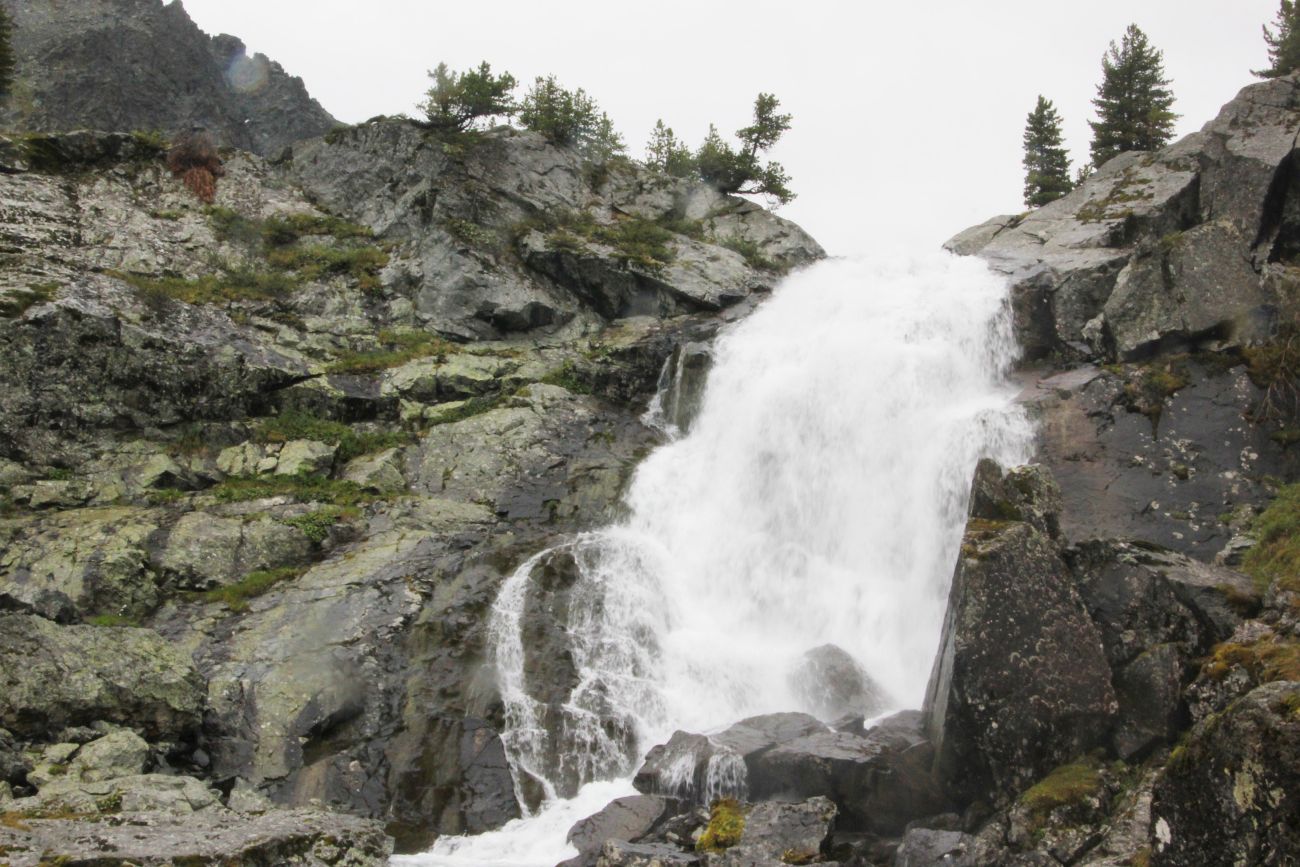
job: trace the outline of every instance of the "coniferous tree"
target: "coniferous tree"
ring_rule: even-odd
[[[1092,101],[1098,112],[1098,120],[1089,122],[1093,132],[1091,155],[1093,164],[1098,167],[1121,152],[1154,150],[1166,145],[1172,136],[1177,115],[1171,110],[1174,100],[1169,80],[1164,77],[1162,53],[1150,45],[1148,38],[1136,25],[1129,25],[1119,46],[1112,42],[1103,58],[1103,78],[1097,89],[1097,98]]]
[[[1023,164],[1025,169],[1024,202],[1028,207],[1038,207],[1059,199],[1073,189],[1070,173],[1070,161],[1062,140],[1061,119],[1052,102],[1040,95],[1035,108],[1028,116],[1023,138],[1024,150]]]
[[[709,133],[695,157],[698,173],[702,180],[724,193],[765,194],[783,205],[796,196],[788,187],[790,179],[780,162],[759,163],[759,154],[772,146],[790,126],[791,115],[775,113],[779,103],[774,95],[759,93],[754,106],[754,123],[737,131],[742,146],[738,151],[720,137],[715,127],[711,125]]]
[[[1257,76],[1264,78],[1275,78],[1287,75],[1300,67],[1300,8],[1291,0],[1281,0],[1275,23],[1276,30],[1270,30],[1267,24],[1263,26],[1264,39],[1268,47],[1270,65],[1268,69],[1252,72]]]
[[[607,114],[599,110],[596,101],[581,88],[569,90],[558,83],[554,75],[538,77],[520,105],[518,119],[528,129],[541,133],[554,143],[563,146],[575,146],[589,159],[602,161],[623,153],[626,147]]]
[[[677,177],[688,177],[694,174],[696,170],[695,160],[689,148],[675,136],[674,130],[658,120],[647,145],[645,163],[650,168]]]
[[[509,117],[517,109],[511,95],[517,83],[514,77],[508,73],[493,76],[489,64],[485,61],[477,68],[461,73],[452,72],[445,63],[440,63],[429,75],[433,82],[426,94],[426,100],[421,106],[430,124],[438,130],[465,130],[479,119],[500,116]]]
[[[14,70],[15,66],[12,45],[12,23],[7,12],[0,6],[0,102],[6,101],[12,89]]]

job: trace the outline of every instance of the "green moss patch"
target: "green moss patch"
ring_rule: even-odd
[[[219,502],[243,502],[274,497],[285,496],[304,503],[315,502],[331,504],[337,506],[357,506],[380,499],[379,495],[371,493],[351,481],[330,479],[319,475],[300,474],[296,475],[272,475],[256,477],[230,477],[209,491]]]
[[[568,360],[542,377],[539,382],[564,388],[569,391],[576,394],[592,394],[591,384],[583,378],[579,369],[572,360]]]
[[[328,506],[321,509],[293,518],[285,519],[282,523],[299,529],[312,542],[319,545],[325,541],[331,528],[336,524],[359,517],[360,511],[354,507]]]
[[[697,852],[718,852],[738,844],[743,834],[746,820],[746,811],[739,802],[731,798],[715,800],[710,809],[710,819],[696,845]]]
[[[225,268],[219,272],[192,279],[180,277],[166,277],[156,278],[110,270],[108,274],[133,286],[148,305],[156,307],[173,300],[191,304],[222,304],[239,301],[260,301],[277,300],[286,296],[300,285],[297,279],[285,273],[238,266]]]
[[[463,351],[461,346],[425,332],[402,332],[385,330],[379,333],[380,347],[374,350],[344,353],[326,367],[327,373],[360,375],[374,373],[422,358],[434,358],[443,359],[448,355]]]
[[[1271,636],[1249,644],[1225,642],[1215,646],[1202,669],[1202,676],[1212,679],[1221,679],[1238,666],[1245,668],[1257,683],[1300,680],[1300,643],[1276,636]]]
[[[775,272],[780,272],[784,270],[778,263],[764,254],[760,245],[754,241],[738,237],[730,237],[717,242],[720,245],[741,255],[749,266],[754,269]]]
[[[345,424],[322,418],[297,410],[287,410],[279,415],[263,419],[259,422],[254,435],[255,440],[262,443],[284,443],[293,440],[311,440],[338,445],[337,460],[347,461],[358,456],[380,451],[410,442],[411,435],[402,431],[387,431],[359,432]]]
[[[285,247],[272,250],[265,256],[272,267],[296,272],[302,279],[317,280],[330,276],[341,275],[354,279],[363,291],[375,291],[380,288],[379,273],[390,261],[387,252],[375,246],[333,246],[315,244],[304,246]]]
[[[60,283],[33,283],[24,288],[11,289],[0,297],[0,318],[17,318],[37,304],[46,302],[52,299],[60,288]]]
[[[242,612],[248,609],[250,600],[268,592],[278,585],[295,579],[301,576],[305,570],[300,567],[284,567],[276,569],[252,572],[239,582],[203,592],[198,596],[204,601],[224,604],[233,612]]]
[[[1296,581],[1300,575],[1300,484],[1293,484],[1280,489],[1274,500],[1253,522],[1251,530],[1258,543],[1246,553],[1242,569],[1255,580],[1257,589],[1263,592],[1276,581]]]
[[[1079,804],[1101,792],[1103,783],[1099,768],[1096,763],[1085,760],[1058,767],[1046,777],[1020,795],[1019,803],[1028,809],[1032,817],[1040,821],[1057,808]]]

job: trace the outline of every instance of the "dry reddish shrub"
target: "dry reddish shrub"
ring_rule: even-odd
[[[167,155],[167,164],[174,177],[179,177],[201,202],[211,204],[215,198],[217,179],[225,175],[223,164],[211,135],[204,131],[193,131],[179,137]]]

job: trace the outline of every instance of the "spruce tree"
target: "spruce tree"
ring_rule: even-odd
[[[5,102],[10,94],[12,88],[14,71],[15,66],[12,45],[12,23],[10,17],[3,7],[0,7],[0,103]]]
[[[1264,78],[1278,78],[1289,74],[1300,67],[1300,8],[1291,0],[1281,0],[1275,23],[1276,30],[1271,30],[1267,25],[1263,25],[1264,39],[1268,47],[1270,65],[1269,69],[1254,71],[1254,75]]]
[[[1113,41],[1103,59],[1103,78],[1097,89],[1097,98],[1092,101],[1098,112],[1098,120],[1089,122],[1093,132],[1091,155],[1093,164],[1098,167],[1121,152],[1154,150],[1166,145],[1172,136],[1177,115],[1171,110],[1174,102],[1169,80],[1164,77],[1162,52],[1152,47],[1146,35],[1135,25],[1129,25],[1118,48]]]
[[[1023,138],[1024,150],[1023,164],[1025,169],[1024,202],[1028,207],[1039,207],[1060,198],[1073,189],[1070,173],[1070,161],[1062,140],[1061,119],[1052,102],[1040,95],[1035,108],[1028,116]]]
[[[484,60],[478,68],[455,74],[444,62],[428,73],[433,82],[426,94],[426,100],[421,106],[430,125],[436,129],[448,131],[466,130],[481,119],[500,116],[509,117],[517,108],[511,95],[518,82],[508,72],[496,77],[492,72],[489,64]]]

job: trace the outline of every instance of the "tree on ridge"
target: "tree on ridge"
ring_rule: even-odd
[[[1174,96],[1164,75],[1162,52],[1152,47],[1146,35],[1134,24],[1130,24],[1117,47],[1113,40],[1103,58],[1103,77],[1093,101],[1099,119],[1089,122],[1094,136],[1090,149],[1093,164],[1098,167],[1122,152],[1155,150],[1167,144],[1172,136],[1177,115],[1172,110]]]
[[[1280,0],[1280,7],[1277,13],[1274,26],[1277,30],[1270,30],[1269,25],[1263,25],[1264,39],[1268,47],[1270,67],[1264,70],[1253,71],[1254,75],[1263,78],[1278,78],[1289,74],[1300,67],[1300,8],[1291,0]]]
[[[1061,198],[1074,188],[1070,173],[1070,161],[1067,150],[1063,146],[1060,117],[1051,101],[1039,94],[1035,109],[1028,115],[1023,137],[1024,153],[1023,164],[1025,169],[1024,202],[1028,207],[1039,207]]]

